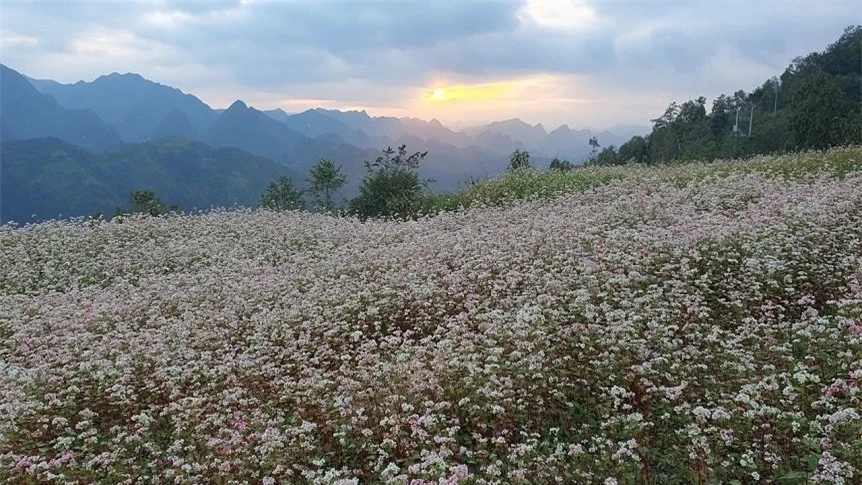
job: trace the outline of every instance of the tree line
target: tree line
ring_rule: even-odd
[[[424,195],[423,190],[430,181],[421,179],[418,173],[419,164],[426,157],[428,152],[408,153],[406,145],[402,145],[395,149],[388,147],[375,161],[364,161],[367,173],[361,183],[358,196],[348,201],[337,196],[347,182],[341,166],[328,159],[321,159],[310,168],[306,188],[298,188],[290,177],[282,176],[271,182],[260,196],[259,207],[277,211],[288,210],[309,210],[333,214],[354,215],[364,219],[378,217],[397,217],[404,218],[415,217],[421,210],[420,206]],[[180,211],[180,206],[166,204],[151,190],[142,189],[133,191],[130,196],[130,206],[116,209],[114,216],[129,214],[143,214],[157,216]],[[93,214],[94,218],[101,218],[102,214]]]
[[[427,151],[409,152],[405,144],[394,149],[388,146],[375,161],[363,161],[367,172],[360,185],[358,195],[349,201],[338,197],[339,192],[347,182],[341,166],[328,159],[321,159],[310,168],[304,188],[299,188],[289,176],[282,176],[271,182],[260,196],[259,207],[274,211],[293,210],[309,210],[331,214],[356,216],[362,219],[385,217],[405,218],[415,218],[428,209],[425,191],[430,181],[421,179],[418,171],[420,163],[428,155]],[[168,206],[152,190],[136,190],[130,195],[131,205],[126,208],[117,208],[115,216],[134,213],[157,216],[180,211],[178,205]],[[513,172],[532,169],[529,152],[516,149],[510,157],[508,171]],[[554,159],[550,167],[559,169],[572,168],[571,164]]]
[[[705,96],[681,103],[672,102],[662,115],[652,121],[652,132],[646,136],[635,136],[621,146],[600,147],[597,139],[590,140],[593,151],[588,164],[613,165],[633,162],[647,164],[667,162],[742,157],[759,154],[826,148],[832,146],[862,143],[862,26],[847,27],[839,39],[824,50],[794,59],[781,76],[772,78],[748,93],[742,90],[716,98],[708,112]]]

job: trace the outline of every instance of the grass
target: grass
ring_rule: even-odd
[[[673,163],[647,167],[634,164],[626,166],[603,167],[597,166],[577,167],[568,171],[550,171],[522,170],[475,183],[463,191],[451,194],[429,194],[420,205],[424,208],[421,213],[430,214],[476,206],[503,205],[520,200],[548,199],[566,194],[581,192],[628,178],[665,180],[682,186],[709,178],[756,173],[765,176],[794,180],[826,173],[841,178],[862,168],[862,147],[850,146],[821,151],[812,151],[802,154],[760,155],[745,159],[698,162]]]

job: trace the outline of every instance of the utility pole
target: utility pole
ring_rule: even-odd
[[[776,84],[775,88],[774,106],[773,115],[775,116],[777,109],[777,97],[778,93],[777,86]]]
[[[736,112],[736,120],[733,129],[734,136],[739,136],[739,131],[738,127],[739,119],[739,114],[740,108],[738,105]]]
[[[773,115],[775,115],[777,111],[777,100],[779,84],[779,80],[776,76],[774,79],[773,77],[774,97],[774,106]]]
[[[746,136],[750,137],[752,133],[753,119],[754,106],[752,102],[751,106],[748,135]]]

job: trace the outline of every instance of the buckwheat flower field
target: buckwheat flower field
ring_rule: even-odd
[[[236,211],[107,222],[51,222],[0,231],[0,481],[19,483],[396,483],[400,484],[511,483],[860,483],[862,468],[862,149],[835,151],[851,169],[782,173],[769,167],[802,166],[823,153],[661,168],[620,167],[602,184],[550,198],[468,208],[408,222],[370,222],[297,212]]]

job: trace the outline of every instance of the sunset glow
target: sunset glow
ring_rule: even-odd
[[[512,92],[514,87],[510,83],[504,82],[472,85],[455,85],[435,87],[427,92],[425,97],[428,101],[435,102],[478,101],[497,99],[504,97]]]

